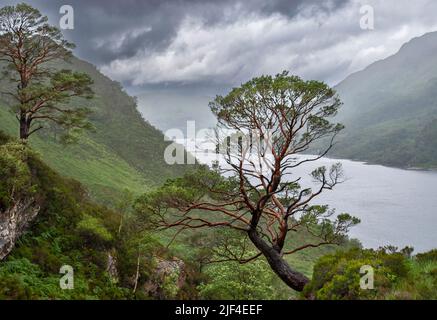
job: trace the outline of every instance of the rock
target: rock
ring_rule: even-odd
[[[30,198],[22,200],[16,201],[12,206],[4,211],[0,212],[0,261],[4,259],[12,250],[17,240],[25,231],[30,222],[37,216],[40,211],[40,207],[35,204],[34,198]]]
[[[112,252],[108,252],[107,269],[107,271],[111,279],[114,283],[118,283],[119,280],[117,266],[117,260],[114,253]]]
[[[181,288],[185,282],[186,278],[185,269],[185,264],[181,259],[174,257],[171,261],[166,260],[162,260],[158,262],[157,269],[157,275],[158,275],[163,278],[171,275],[175,273],[179,274],[178,275],[176,283],[175,283],[178,288]]]
[[[156,266],[154,278],[146,282],[143,287],[143,291],[152,296],[159,299],[165,299],[174,298],[183,286],[186,280],[186,267],[184,262],[180,259],[176,257],[173,257],[172,260],[167,260],[160,258],[156,258]]]

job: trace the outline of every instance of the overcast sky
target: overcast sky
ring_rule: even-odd
[[[61,0],[28,0],[29,4],[33,5],[49,16],[51,22],[57,24],[60,18],[59,9],[62,4],[71,4],[75,11],[75,29],[63,33],[77,44],[76,55],[97,65],[102,72],[125,85],[131,93],[137,94],[170,89],[189,92],[198,88],[208,88],[208,92],[220,91],[239,84],[259,74],[275,74],[285,69],[304,78],[322,80],[334,85],[351,73],[360,70],[373,62],[395,53],[403,44],[412,38],[437,29],[437,0],[328,0],[324,1],[300,0],[246,0],[242,1],[192,0]],[[372,5],[375,15],[374,30],[363,30],[360,26],[360,8],[364,5]],[[18,1],[1,0],[3,5]]]
[[[59,21],[59,9],[62,4],[71,4],[75,10],[75,29],[64,33],[77,44],[76,54],[98,65],[105,74],[128,85],[193,84],[200,83],[205,84],[234,85],[260,74],[274,74],[286,69],[303,77],[324,80],[332,84],[342,80],[345,76],[366,66],[374,61],[395,53],[403,43],[414,37],[437,29],[437,0],[363,0],[319,1],[267,0],[221,1],[213,0],[176,0],[172,1],[152,0],[62,0],[32,0],[27,2],[37,7],[44,13],[49,15],[53,24]],[[375,14],[375,30],[362,30],[360,26],[360,7],[367,4],[373,6]],[[1,1],[6,3],[15,1]]]

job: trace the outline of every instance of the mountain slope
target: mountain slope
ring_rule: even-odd
[[[404,167],[437,167],[437,54],[437,31],[412,40],[404,45],[398,53],[384,60],[379,61],[371,65],[364,70],[351,75],[339,84],[336,88],[344,104],[338,116],[338,120],[347,126],[345,131],[339,138],[339,142],[331,154],[335,156],[369,161],[389,165]]]
[[[96,128],[95,132],[85,133],[77,145],[63,146],[56,141],[53,131],[46,131],[31,137],[30,142],[33,148],[40,152],[43,160],[55,169],[64,175],[78,180],[88,187],[95,199],[107,201],[126,189],[136,193],[141,193],[151,186],[162,183],[167,178],[177,176],[185,170],[185,166],[170,166],[164,163],[163,155],[168,142],[165,143],[163,134],[143,119],[136,108],[136,100],[124,92],[120,85],[101,74],[94,66],[86,62],[73,58],[71,63],[63,62],[57,62],[55,67],[71,69],[88,73],[94,81],[93,87],[96,95],[92,101],[77,100],[71,103],[85,105],[92,109],[91,121]],[[18,131],[18,124],[7,106],[12,102],[6,101],[3,95],[0,99],[0,129],[11,135],[16,136]],[[0,82],[2,88],[11,86],[4,77]]]
[[[80,183],[63,177],[44,164],[30,148],[0,133],[0,170],[2,178],[0,182],[0,231],[0,300],[9,299],[120,299],[128,296],[130,290],[124,289],[116,284],[113,277],[107,270],[109,258],[118,253],[115,249],[120,214],[90,201]],[[63,290],[59,285],[61,277],[59,271],[64,264],[74,268],[74,290]]]

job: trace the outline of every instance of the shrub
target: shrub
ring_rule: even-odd
[[[420,253],[416,255],[416,257],[417,261],[422,262],[437,262],[437,249],[434,249],[430,251],[425,253]]]
[[[27,162],[30,152],[26,146],[17,142],[11,142],[0,146],[0,211],[3,211],[9,207],[14,199],[17,200],[24,194],[31,195],[35,191],[31,184],[31,174]]]
[[[97,218],[87,215],[78,223],[77,227],[80,234],[85,238],[87,242],[92,243],[96,243],[104,245],[109,243],[113,240],[113,236],[111,234],[103,225],[101,221]]]
[[[5,260],[0,262],[0,299],[122,299],[130,296],[130,290],[115,285],[106,271],[107,265],[107,246],[112,245],[115,223],[119,221],[119,215],[108,209],[90,202],[85,190],[78,182],[62,177],[42,162],[26,145],[9,140],[3,140],[0,133],[0,144],[0,209],[9,205],[12,198],[33,195],[41,209],[37,217],[17,242],[14,249]],[[62,276],[59,272],[61,265],[71,265],[74,269],[74,290],[62,290],[59,285],[59,281]]]
[[[266,261],[260,259],[250,263],[241,265],[236,262],[229,262],[213,264],[206,268],[205,273],[210,278],[199,286],[200,294],[201,298],[206,299],[246,300],[261,299],[275,299],[275,292],[273,286],[273,275]]]
[[[390,291],[402,280],[408,277],[410,268],[410,264],[407,258],[400,252],[390,253],[383,249],[378,250],[354,248],[345,252],[340,252],[322,257],[314,267],[313,280],[305,287],[304,294],[307,296],[311,296],[317,299],[327,299],[332,300],[345,299],[349,300],[356,299],[376,299],[384,297],[386,293]],[[361,267],[366,265],[371,266],[374,271],[374,289],[360,289],[360,280],[363,275],[360,272]]]

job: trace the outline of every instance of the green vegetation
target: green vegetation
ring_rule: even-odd
[[[274,284],[274,275],[269,270],[268,264],[263,260],[259,260],[249,264],[240,265],[236,262],[230,263],[218,263],[205,268],[205,275],[210,279],[209,283],[199,285],[200,296],[205,299],[247,300],[256,299],[262,299],[267,300],[276,298]]]
[[[15,188],[15,195],[9,193],[8,202],[32,197],[41,208],[37,218],[30,228],[19,240],[16,247],[6,260],[0,263],[0,299],[78,299],[119,298],[126,295],[125,290],[114,286],[106,270],[107,251],[113,246],[114,242],[110,234],[113,233],[114,223],[118,216],[115,212],[94,204],[87,199],[85,190],[77,182],[63,178],[49,168],[26,146],[17,142],[9,142],[0,146],[2,159],[16,157],[23,160],[16,162],[21,166],[20,175],[16,175],[15,171],[3,172],[5,181],[20,188]],[[61,290],[59,286],[59,270],[62,265],[72,265],[75,272],[75,290]],[[17,192],[24,184],[27,189]],[[91,242],[89,238],[90,234],[94,236]],[[99,238],[103,241],[94,241]]]
[[[15,104],[10,107],[15,114],[20,126],[20,138],[26,140],[34,133],[46,127],[48,123],[64,129],[63,139],[68,140],[72,132],[82,129],[88,129],[92,126],[87,120],[89,109],[78,106],[64,107],[74,97],[92,98],[93,94],[91,87],[92,81],[87,74],[64,69],[59,71],[50,67],[50,62],[57,60],[67,60],[71,55],[71,50],[75,46],[63,38],[61,31],[57,27],[47,24],[48,18],[44,16],[36,9],[24,3],[20,3],[15,6],[6,6],[0,9],[0,59],[6,63],[6,67],[3,71],[3,75],[13,84],[13,90],[1,92],[5,95],[11,97]]]
[[[299,183],[301,177],[293,177],[294,181],[286,181],[293,170],[306,162],[318,160],[332,147],[335,136],[342,130],[343,125],[329,121],[336,115],[341,103],[335,91],[321,81],[306,81],[285,71],[275,76],[263,76],[255,78],[230,91],[226,96],[217,96],[210,106],[220,125],[216,135],[221,135],[220,128],[229,135],[229,130],[244,136],[232,145],[229,139],[216,138],[218,143],[227,141],[226,154],[222,154],[225,166],[215,166],[212,170],[205,167],[186,174],[181,178],[172,180],[143,197],[143,216],[150,217],[152,223],[161,229],[176,229],[181,232],[187,229],[216,228],[226,228],[239,232],[256,250],[251,255],[243,248],[238,252],[228,251],[230,259],[243,263],[263,255],[272,270],[287,286],[301,292],[310,279],[290,265],[285,257],[305,249],[343,243],[349,228],[359,223],[359,219],[342,212],[330,221],[333,211],[326,206],[313,205],[314,200],[324,191],[333,189],[343,179],[341,164],[317,168],[310,173],[316,184],[313,188],[304,188]],[[325,137],[331,140],[320,155],[303,160],[295,157],[309,148],[315,142]],[[287,245],[287,235],[304,231],[313,237],[307,243]]]
[[[254,79],[233,90],[225,97],[218,96],[210,106],[220,122],[238,131],[258,129],[263,133],[274,132],[271,143],[274,162],[269,175],[259,174],[263,168],[243,169],[243,143],[234,154],[240,165],[233,165],[229,151],[227,161],[235,173],[234,177],[224,176],[217,166],[212,170],[202,165],[187,173],[186,166],[166,165],[163,158],[166,143],[163,134],[143,120],[136,107],[136,100],[125,93],[119,84],[102,75],[91,65],[72,57],[71,61],[63,61],[68,47],[58,30],[45,25],[45,19],[34,9],[25,5],[18,5],[34,24],[43,26],[34,37],[42,37],[42,46],[55,52],[56,60],[39,57],[52,77],[41,82],[32,82],[24,70],[17,70],[21,77],[18,88],[14,79],[0,78],[0,86],[7,91],[17,93],[19,104],[3,95],[0,100],[0,215],[23,202],[30,203],[38,213],[15,244],[14,248],[0,264],[0,299],[296,299],[306,297],[320,299],[437,299],[437,250],[411,257],[411,250],[407,248],[399,252],[393,248],[363,251],[358,242],[347,238],[347,230],[360,221],[347,214],[339,214],[335,220],[329,219],[333,213],[327,206],[311,205],[311,201],[324,190],[333,188],[341,179],[341,167],[318,168],[310,174],[320,185],[315,190],[302,188],[297,181],[283,181],[287,169],[299,166],[291,156],[306,151],[313,142],[327,136],[334,137],[343,129],[342,125],[330,122],[328,118],[334,117],[341,103],[334,90],[319,81],[304,81],[285,72],[274,77],[265,76]],[[436,157],[437,120],[434,116],[435,99],[429,93],[436,85],[435,77],[412,85],[413,91],[404,90],[405,96],[396,96],[416,75],[412,71],[407,78],[389,84],[390,97],[369,86],[364,89],[380,94],[371,98],[353,90],[355,78],[338,88],[353,93],[346,101],[360,97],[362,105],[371,105],[356,124],[347,114],[339,116],[350,122],[355,133],[346,133],[344,152],[361,158],[363,152],[376,161],[396,165],[434,166]],[[360,289],[360,267],[370,265],[375,269],[375,290]],[[60,286],[60,267],[70,265],[74,271],[74,290],[63,290]],[[36,114],[55,123],[44,121],[45,131],[34,131],[27,120]],[[94,127],[94,132],[69,131],[69,138],[78,143],[70,145],[60,143],[65,135],[64,129]],[[16,42],[29,56],[39,51],[30,40],[21,38]],[[13,55],[17,52],[4,36],[0,40],[0,53]],[[0,17],[7,16],[13,26],[17,22],[11,7],[0,10]],[[424,107],[411,117],[411,101]],[[46,110],[28,109],[28,99]],[[403,49],[403,54],[417,54],[411,45]],[[436,61],[433,55],[421,60],[434,65]],[[2,62],[0,69],[6,74],[10,67]],[[380,115],[389,111],[396,115],[390,119]],[[20,69],[27,60],[16,56]],[[9,137],[18,133],[23,140],[19,141]],[[384,85],[369,76],[369,83]],[[256,149],[264,157],[264,144]],[[399,71],[396,62],[391,71]],[[374,74],[372,67],[364,73]],[[68,86],[67,92],[57,90]],[[251,179],[259,179],[253,186]],[[26,215],[24,209],[17,214]]]
[[[36,219],[17,243],[15,248],[7,258],[0,263],[0,299],[118,299],[137,298],[141,299],[156,298],[200,298],[200,285],[209,285],[209,280],[196,269],[197,249],[186,239],[180,239],[175,245],[175,249],[169,249],[165,247],[172,235],[154,232],[140,226],[136,217],[128,214],[120,233],[121,214],[95,204],[88,199],[86,190],[76,181],[61,177],[42,162],[37,154],[25,145],[0,134],[2,170],[2,210],[21,198],[34,197],[41,209]],[[188,276],[183,287],[177,286],[175,280],[180,274],[176,271],[162,278],[156,277],[156,269],[158,261],[172,260],[175,255],[186,260],[183,272]],[[58,286],[61,276],[59,272],[61,265],[71,265],[74,269],[74,290],[63,290]],[[117,260],[117,280],[113,278],[108,272],[109,254]],[[136,272],[139,260],[139,271],[138,290],[134,293],[132,279]],[[159,288],[154,291],[143,290],[144,286],[157,284]],[[14,199],[11,198],[11,189],[15,190]],[[123,205],[127,213],[129,213],[128,205]],[[12,164],[3,166],[3,162]]]
[[[233,294],[241,299],[248,298],[247,287],[252,286],[250,279],[257,278],[267,290],[273,285],[280,288],[281,298],[288,298],[295,295],[273,272],[272,268],[268,268],[267,260],[261,255],[244,230],[237,229],[233,232],[224,221],[223,215],[207,207],[198,206],[196,211],[191,210],[189,215],[182,213],[182,217],[178,216],[181,209],[197,205],[192,204],[193,199],[212,199],[217,198],[217,194],[207,192],[212,184],[218,190],[234,190],[236,181],[224,178],[217,173],[204,168],[188,173],[180,178],[169,181],[161,187],[146,194],[137,201],[135,221],[140,230],[145,230],[140,221],[156,232],[161,238],[172,231],[168,226],[178,226],[166,239],[170,244],[173,240],[172,235],[180,235],[178,241],[174,243],[172,247],[177,256],[198,266],[196,269],[203,270],[210,276],[220,270],[227,272],[232,270],[236,273],[247,274],[236,278],[229,276],[219,280],[215,277],[210,277],[211,285],[201,285],[201,291],[207,298],[218,297],[211,294],[211,290],[216,289],[215,294],[223,294],[224,297],[231,293],[224,291],[223,286],[239,287],[241,291],[234,291]],[[314,260],[326,253],[332,252],[339,248],[339,244],[344,248],[355,245],[342,234],[335,230],[346,228],[350,218],[345,214],[346,224],[341,220],[343,216],[339,216],[338,221],[333,223],[324,218],[319,219],[319,215],[323,216],[327,211],[326,207],[315,206],[310,208],[308,214],[303,215],[299,220],[292,220],[294,227],[283,245],[288,250],[284,257],[284,263],[290,263],[297,272],[301,273],[306,277],[310,277]],[[201,228],[191,228],[185,222],[194,221],[199,222],[201,226],[206,227],[205,231],[196,237],[196,230]],[[252,275],[253,267],[245,262],[250,262],[258,257],[262,262],[257,261],[257,273]],[[201,269],[210,263],[224,263],[219,266],[209,266]],[[267,228],[263,221],[258,228]],[[254,297],[261,298],[261,293],[254,293]],[[229,205],[226,210],[231,210]]]
[[[138,256],[140,260],[140,285],[155,281],[160,284],[161,279],[154,279],[157,256],[161,259],[172,259],[172,253],[161,244],[162,240],[155,234],[137,229],[137,222],[129,218],[128,205],[123,205],[127,219],[120,230],[122,214],[92,202],[89,198],[86,189],[78,182],[61,176],[42,162],[38,154],[22,143],[0,133],[0,159],[2,178],[0,185],[1,202],[0,213],[19,201],[32,200],[40,209],[38,215],[19,239],[11,253],[0,263],[0,299],[125,299],[157,297],[156,293],[139,290],[134,294],[132,279],[136,272]],[[71,265],[74,270],[74,290],[62,290],[59,284],[62,276],[59,272],[62,265]],[[108,272],[110,260],[117,261],[114,274]],[[174,288],[160,298],[170,298],[174,292]],[[172,288],[173,282],[169,280],[167,287]],[[184,294],[182,290],[177,289],[177,294]]]
[[[0,211],[2,211],[9,207],[12,203],[12,199],[16,197],[20,197],[26,194],[30,195],[35,192],[31,185],[30,172],[26,163],[28,155],[27,150],[24,146],[18,143],[10,143],[0,146],[0,175],[2,178],[0,182]]]
[[[408,248],[399,252],[390,248],[383,248],[375,250],[355,248],[348,251],[340,252],[322,257],[314,266],[314,272],[312,280],[305,290],[304,294],[319,299],[327,299],[331,300],[344,299],[352,300],[361,299],[437,299],[437,267],[436,250],[410,257]],[[364,275],[360,273],[360,268],[365,265],[373,267],[374,279],[373,289],[360,289],[360,279]]]
[[[61,32],[56,28],[47,24],[47,18],[41,15],[38,10],[24,4],[2,8],[0,12],[1,29],[0,42],[0,70],[2,74],[0,81],[0,129],[9,135],[26,139],[32,134],[30,145],[40,153],[43,160],[62,175],[76,179],[86,185],[94,200],[112,205],[115,197],[121,195],[126,188],[137,196],[149,188],[163,183],[167,178],[177,176],[185,171],[185,166],[177,165],[167,165],[163,160],[164,151],[170,142],[165,142],[163,134],[145,121],[137,110],[136,99],[127,95],[119,84],[102,75],[94,66],[71,56],[70,49],[74,46],[64,39]],[[80,142],[74,145],[66,145],[59,142]],[[93,132],[79,130],[93,128]]]
[[[262,257],[243,264],[228,258],[230,250],[235,254],[241,254],[242,250],[246,250],[245,255],[250,256],[256,255],[256,248],[248,243],[247,239],[238,234],[225,229],[218,229],[214,231],[207,231],[187,238],[184,242],[192,248],[199,248],[189,257],[194,264],[199,266],[202,271],[201,283],[197,288],[199,292],[199,297],[203,299],[234,299],[238,300],[263,299],[267,300],[282,299],[300,299],[299,293],[287,287],[274,273],[265,259]],[[300,272],[311,278],[313,266],[317,259],[327,254],[334,253],[338,250],[344,250],[360,245],[353,240],[347,240],[340,246],[333,245],[307,249],[286,257],[286,260]],[[287,241],[287,246],[297,246],[314,240],[311,234],[302,231],[291,235]]]
[[[164,137],[162,133],[143,120],[136,108],[135,99],[129,96],[123,91],[118,83],[112,81],[101,74],[90,64],[73,58],[71,63],[58,61],[55,65],[60,68],[69,68],[89,74],[93,80],[93,90],[96,94],[95,99],[80,101],[81,105],[92,110],[90,121],[95,129],[93,132],[86,132],[81,134],[76,144],[62,144],[59,140],[59,132],[54,128],[34,134],[29,142],[33,149],[40,153],[41,157],[45,162],[64,176],[73,178],[84,184],[89,191],[93,199],[101,203],[113,205],[114,199],[126,189],[138,195],[152,187],[163,183],[167,178],[180,175],[186,170],[186,166],[178,165],[167,165],[163,158],[164,151],[169,142],[164,141]],[[17,122],[13,114],[9,110],[10,101],[0,97],[0,129],[9,135],[16,136],[19,131]],[[11,85],[2,77],[0,84],[3,88]]]
[[[216,262],[223,259],[231,248],[232,252],[237,253],[244,249],[246,255],[251,256],[255,249],[245,238],[238,234],[229,234],[225,229],[205,230],[202,234],[191,230],[174,239],[175,232],[155,230],[149,216],[144,216],[144,197],[137,202],[134,210],[130,209],[128,195],[118,206],[124,209],[124,221],[120,229],[122,214],[91,202],[82,186],[73,180],[62,177],[46,166],[30,148],[0,134],[2,170],[2,206],[7,207],[12,201],[10,196],[11,186],[15,186],[15,199],[22,197],[34,197],[41,207],[40,213],[27,231],[17,242],[16,247],[6,259],[0,263],[0,299],[175,299],[298,299],[302,297],[279,280],[263,257],[246,264],[230,261]],[[305,290],[306,295],[312,295],[319,299],[435,299],[437,272],[436,250],[407,259],[404,254],[359,249],[359,244],[353,241],[344,241],[340,247],[333,245],[307,249],[288,256],[287,261],[311,279],[313,266],[317,259],[312,280]],[[359,268],[364,264],[375,266],[375,291],[357,289],[359,282]],[[59,286],[61,265],[71,265],[75,271],[74,290],[62,290]],[[290,234],[287,240],[287,247],[295,247],[315,240],[313,234],[302,231]],[[161,261],[174,261],[182,258],[184,267],[160,276],[157,270]],[[116,260],[116,276],[108,272],[109,256]],[[133,292],[136,271],[138,270],[137,291]],[[182,275],[183,284],[178,283]]]
[[[113,238],[112,234],[103,226],[101,221],[94,217],[86,215],[77,225],[78,230],[84,238],[88,238],[87,242],[91,242],[98,243],[96,242],[110,243]]]

